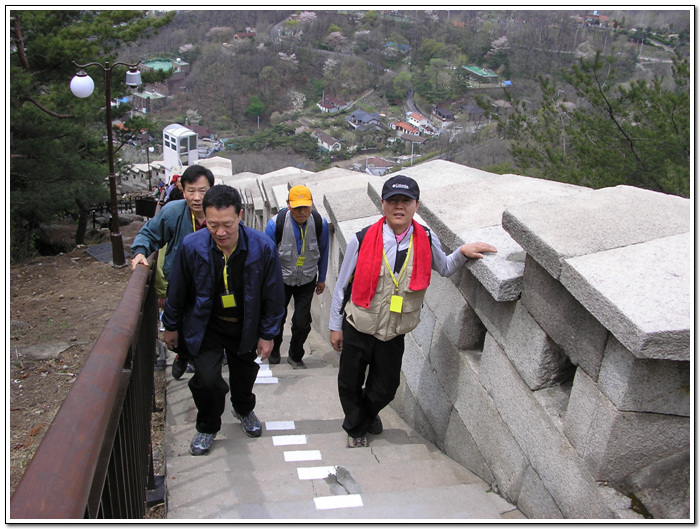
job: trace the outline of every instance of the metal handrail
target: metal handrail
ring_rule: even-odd
[[[151,412],[154,389],[153,378],[158,311],[154,285],[155,274],[152,267],[138,266],[129,279],[120,303],[100,335],[11,498],[9,519],[144,518],[146,505],[146,488],[153,480],[151,437]],[[153,262],[155,254],[149,258],[149,265]]]

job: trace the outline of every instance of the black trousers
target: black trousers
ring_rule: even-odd
[[[230,325],[225,338],[218,339],[217,333],[208,332],[197,355],[189,358],[194,367],[195,371],[188,384],[197,409],[196,430],[202,433],[217,433],[221,427],[221,418],[225,408],[225,398],[230,388],[232,406],[241,415],[246,415],[254,409],[257,400],[252,390],[260,367],[256,362],[257,355],[255,350],[245,353],[237,353],[241,335],[240,324]],[[228,361],[229,385],[222,376],[222,364],[225,353]]]
[[[370,335],[359,332],[345,320],[343,324],[343,347],[339,363],[338,381],[339,397],[345,416],[342,427],[350,436],[359,437],[366,434],[371,423],[382,409],[393,400],[400,383],[400,374],[404,349],[404,334],[389,341],[383,342]]]
[[[313,280],[305,285],[295,286],[284,285],[285,291],[285,312],[282,327],[286,321],[289,303],[292,298],[294,299],[294,312],[291,322],[291,331],[292,333],[288,355],[295,361],[300,361],[303,357],[305,353],[303,346],[311,330],[312,319],[311,312],[311,306],[316,286],[316,280]],[[283,329],[274,340],[273,351],[279,353],[280,347],[283,340]]]

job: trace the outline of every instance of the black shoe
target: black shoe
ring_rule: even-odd
[[[288,356],[287,362],[296,370],[297,369],[306,369],[306,366],[303,360],[296,361],[292,359],[292,358]]]
[[[383,431],[383,425],[381,420],[379,416],[378,417],[377,415],[368,428],[368,433],[375,435],[380,435]]]
[[[188,366],[188,361],[180,359],[179,355],[177,355],[174,360],[172,366],[172,375],[174,379],[179,380],[182,376],[187,370]]]
[[[273,350],[268,358],[268,363],[271,364],[279,364],[281,359],[279,350],[275,351],[276,350]]]

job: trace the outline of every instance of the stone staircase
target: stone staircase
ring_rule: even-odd
[[[341,427],[343,415],[337,393],[337,373],[338,355],[313,330],[307,342],[306,370],[294,370],[286,362],[284,342],[282,363],[272,366],[262,363],[255,389],[257,400],[256,413],[263,424],[263,436],[257,439],[248,438],[232,415],[228,400],[222,428],[207,456],[194,457],[189,454],[189,444],[193,436],[196,411],[187,385],[188,373],[179,382],[171,378],[168,367],[166,433],[165,442],[166,474],[166,510],[168,519],[328,520],[492,520],[524,517],[515,507],[493,492],[486,483],[418,435],[389,407],[381,413],[385,431],[379,436],[369,436],[370,446],[365,449],[346,449],[346,436]]]

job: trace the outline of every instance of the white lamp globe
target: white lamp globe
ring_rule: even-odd
[[[94,88],[94,83],[92,79],[87,75],[83,73],[82,76],[80,73],[73,77],[70,83],[70,88],[73,94],[77,97],[82,98],[86,98],[90,96],[93,92]]]

